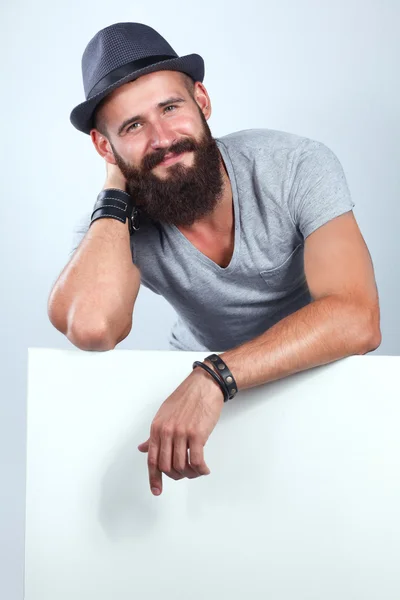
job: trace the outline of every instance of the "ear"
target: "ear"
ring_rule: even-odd
[[[211,115],[212,109],[211,105],[211,101],[207,91],[205,87],[202,83],[197,81],[195,84],[195,88],[193,93],[196,102],[203,114],[207,121]]]
[[[101,133],[97,129],[93,129],[89,132],[94,146],[99,155],[107,162],[111,164],[117,164],[115,159],[113,153],[109,140]]]

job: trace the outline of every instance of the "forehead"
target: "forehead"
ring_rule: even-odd
[[[133,81],[126,83],[119,87],[110,94],[101,110],[106,118],[114,118],[126,116],[126,111],[137,109],[137,112],[152,108],[157,103],[166,99],[167,96],[179,94],[185,94],[186,89],[184,83],[183,77],[181,72],[173,71],[157,71],[157,72],[146,74]]]

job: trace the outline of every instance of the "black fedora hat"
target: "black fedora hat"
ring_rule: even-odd
[[[82,56],[82,77],[86,101],[76,106],[70,114],[70,120],[73,126],[88,135],[93,127],[93,113],[96,107],[104,97],[123,84],[136,79],[142,75],[161,70],[170,70],[183,72],[190,76],[193,80],[202,82],[204,78],[204,62],[202,57],[197,54],[192,54],[179,57],[173,49],[163,37],[151,27],[143,24],[127,22],[113,24],[99,31],[90,41],[86,47]]]

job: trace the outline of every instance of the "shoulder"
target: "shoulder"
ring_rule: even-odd
[[[276,169],[278,173],[290,171],[297,166],[304,156],[310,153],[329,151],[327,147],[319,141],[300,135],[283,131],[264,128],[257,128],[238,131],[216,138],[217,145],[223,148],[230,155],[232,159],[236,159],[242,164],[247,162],[256,165],[260,168],[266,167]]]
[[[235,132],[216,138],[216,141],[222,143],[229,149],[268,150],[277,150],[281,149],[294,150],[309,146],[319,142],[310,138],[289,132],[265,128],[254,128]]]
[[[306,156],[311,155],[327,148],[320,142],[304,136],[283,131],[264,128],[237,131],[220,137],[215,138],[221,153],[229,156],[235,168],[243,172],[258,173],[263,180],[268,176],[270,182],[290,178],[296,174],[299,165]]]

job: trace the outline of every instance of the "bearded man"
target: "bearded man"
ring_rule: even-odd
[[[191,373],[162,405],[153,422],[151,437],[138,448],[148,454],[150,487],[161,494],[163,473],[175,479],[209,474],[202,450],[220,415],[224,401],[234,398],[238,391],[355,354],[364,354],[378,347],[381,341],[379,303],[371,258],[353,214],[353,203],[341,164],[334,153],[321,142],[290,133],[262,128],[236,132],[214,139],[207,123],[211,114],[211,101],[204,84],[204,61],[197,53],[179,57],[165,39],[151,27],[137,23],[117,23],[98,32],[87,45],[81,62],[86,99],[71,112],[73,127],[88,135],[107,166],[107,179],[92,212],[89,228],[52,290],[49,300],[49,320],[78,347],[85,350],[111,350],[129,334],[140,283],[166,299],[179,314],[169,339],[171,350],[215,352],[194,365]],[[231,82],[227,91],[242,108],[239,79]]]

